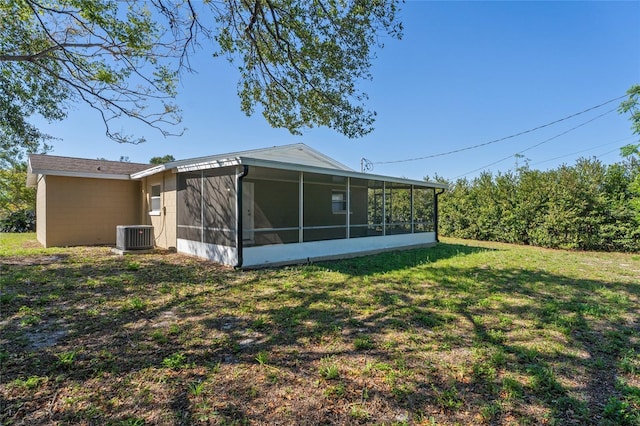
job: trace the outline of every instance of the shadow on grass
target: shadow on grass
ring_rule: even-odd
[[[221,423],[264,422],[298,423],[419,422],[429,414],[442,423],[469,423],[468,411],[482,414],[482,421],[497,422],[514,418],[523,423],[549,422],[527,407],[542,405],[559,424],[589,424],[592,419],[617,421],[605,408],[610,398],[624,398],[616,383],[621,354],[639,349],[637,313],[640,284],[573,279],[539,270],[444,266],[437,261],[482,252],[488,249],[443,243],[437,247],[303,267],[241,273],[193,260],[183,265],[159,258],[116,258],[92,265],[75,261],[49,265],[9,265],[3,289],[15,296],[5,298],[0,334],[2,344],[2,423],[38,422],[107,422],[119,419],[147,418],[147,422],[163,420],[149,414],[162,409],[151,395],[166,400],[164,423],[184,424],[204,420]],[[68,333],[51,347],[33,348],[24,334],[55,324],[68,328]],[[78,406],[56,400],[61,388],[70,393],[78,385],[87,389]],[[438,267],[417,269],[410,280],[385,273],[414,268],[428,263]],[[318,370],[322,363],[334,363],[341,374],[332,380]],[[189,384],[207,380],[206,398],[195,394]],[[256,360],[261,352],[269,354],[268,367],[260,368]],[[37,387],[19,384],[31,377],[44,377]],[[344,277],[324,277],[322,269],[343,273]],[[75,352],[70,369],[62,355]],[[371,406],[369,416],[353,409]],[[515,400],[508,413],[500,408]],[[288,389],[303,395],[295,399]],[[581,378],[572,385],[572,374]]]
[[[354,258],[346,260],[339,260],[319,263],[319,265],[330,270],[354,276],[364,276],[395,271],[435,262],[460,256],[464,256],[489,251],[494,251],[495,249],[458,244],[438,243],[436,246],[424,248],[408,250],[401,250]]]

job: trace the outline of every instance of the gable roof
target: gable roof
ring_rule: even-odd
[[[221,167],[243,165],[264,167],[288,170],[326,174],[363,179],[378,180],[438,188],[447,188],[444,184],[378,175],[358,172],[319,152],[302,143],[295,144],[209,156],[176,161],[153,167],[131,175],[132,179],[139,179],[168,170],[173,170],[177,172],[184,172],[202,170]]]
[[[130,180],[132,174],[149,168],[150,164],[133,163],[117,161],[87,159],[39,154],[30,154],[28,161],[28,165],[27,186],[35,186],[38,175],[48,175],[91,178]]]
[[[150,168],[141,172],[132,174],[132,178],[142,178],[165,170],[176,169],[180,171],[199,170],[226,165],[247,164],[254,162],[275,162],[300,166],[318,167],[328,169],[353,172],[351,168],[302,143],[293,144],[250,150],[179,160],[162,165]]]

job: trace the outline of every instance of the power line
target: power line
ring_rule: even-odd
[[[572,128],[553,137],[539,143],[533,145],[519,152],[520,154],[524,152],[528,151],[543,144],[555,139],[566,134],[600,118],[617,110],[617,108],[613,108],[597,116],[578,125]]]
[[[602,154],[595,156],[595,158],[600,158],[612,153],[616,151],[620,152],[620,147],[619,147],[612,150],[606,152]]]
[[[526,148],[516,153],[503,158],[468,172],[458,176],[453,179],[456,179],[481,170],[511,158],[544,144],[556,139],[564,135],[596,120],[608,114],[617,110],[617,108],[613,108],[597,116],[567,130]]]
[[[387,164],[407,162],[415,161],[439,157],[474,149],[478,148],[513,138],[539,130],[553,125],[601,107],[610,103],[627,97],[626,93],[625,95],[612,99],[584,110],[534,128],[504,137],[490,141],[462,148],[445,152],[430,155],[399,160],[391,160],[387,161],[371,162],[373,164]]]
[[[614,144],[617,144],[621,142],[635,138],[635,136],[631,136],[625,138],[603,144],[602,144],[581,150],[559,156],[552,158],[538,161],[530,165],[533,166],[560,159],[573,156],[582,153],[590,151],[595,149]],[[605,155],[609,153],[621,149],[618,147],[613,150],[601,155]]]

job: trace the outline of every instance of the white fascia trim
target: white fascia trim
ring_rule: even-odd
[[[101,179],[122,180],[132,180],[131,175],[125,174],[108,174],[98,173],[76,172],[70,171],[48,170],[32,170],[31,173],[33,175],[44,175],[59,176],[68,177],[91,178]]]
[[[162,172],[166,170],[165,165],[160,165],[135,173],[131,174],[131,178],[134,179],[141,179],[148,176]]]
[[[175,168],[177,172],[184,172],[195,171],[233,166],[237,166],[241,163],[239,158],[230,158],[228,159],[221,159],[217,160],[194,163],[182,165]]]

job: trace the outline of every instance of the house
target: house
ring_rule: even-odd
[[[437,198],[447,186],[441,184],[358,172],[303,144],[287,145],[176,161],[157,166],[41,155],[30,155],[28,183],[37,187],[37,238],[44,246],[115,244],[117,225],[147,224],[153,226],[155,245],[238,267],[257,267],[353,256],[387,250],[433,245],[437,242]]]

